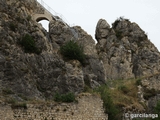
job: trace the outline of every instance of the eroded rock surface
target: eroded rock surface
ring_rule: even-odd
[[[106,69],[106,75],[108,79],[124,79],[128,78],[139,77],[149,75],[151,75],[159,72],[160,66],[160,54],[156,47],[152,44],[145,33],[136,23],[131,23],[129,20],[121,18],[117,20],[112,24],[112,28],[109,28],[109,27],[108,23],[104,20],[100,19],[98,23],[97,22],[96,34],[96,38],[98,42],[97,45],[97,49],[99,56],[102,60]]]
[[[41,24],[37,23],[32,17],[36,13],[40,14],[44,13],[44,9],[41,8],[37,2],[33,0],[21,1],[14,1],[10,0],[6,1],[0,2],[0,10],[1,8],[0,17],[0,80],[0,90],[2,94],[5,90],[11,91],[11,95],[14,99],[21,100],[28,99],[53,99],[53,97],[56,92],[63,93],[72,92],[77,94],[83,91],[86,81],[88,82],[91,87],[96,87],[101,84],[105,83],[105,74],[103,64],[99,59],[98,55],[96,50],[95,43],[91,36],[86,33],[82,28],[78,26],[70,27],[65,25],[62,21],[54,19],[50,21],[49,26],[49,33],[44,29]],[[86,64],[84,67],[78,60],[65,60],[62,56],[59,51],[61,46],[65,44],[68,40],[73,40],[75,41],[84,48],[84,52],[86,56]],[[30,53],[26,53],[23,47],[19,44],[22,38],[27,34],[33,38],[37,47],[41,52],[40,54]]]
[[[160,54],[156,47],[152,44],[143,30],[135,23],[133,23],[126,19],[122,18],[119,19],[114,22],[111,27],[105,19],[100,19],[97,24],[95,35],[98,43],[96,44],[92,37],[79,26],[75,26],[71,27],[63,23],[60,19],[58,20],[54,19],[49,21],[49,33],[38,23],[32,18],[35,13],[41,14],[44,13],[44,9],[34,0],[17,1],[9,0],[1,0],[0,5],[0,100],[13,99],[20,101],[24,101],[30,99],[34,99],[42,100],[49,99],[53,100],[54,93],[65,93],[72,92],[76,94],[81,93],[84,89],[86,85],[92,88],[95,88],[106,83],[107,80],[123,79],[143,77],[141,89],[138,97],[144,101],[143,96],[143,91],[155,89],[156,93],[155,95],[148,99],[148,106],[154,107],[159,98],[158,96],[159,86]],[[83,47],[85,56],[85,64],[80,63],[78,60],[66,60],[60,52],[60,47],[70,40],[73,40]],[[35,40],[35,45],[40,52],[39,54],[25,52],[24,47],[20,45],[20,40],[27,34]],[[155,100],[154,105],[150,101]]]

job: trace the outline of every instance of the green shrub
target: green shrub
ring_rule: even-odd
[[[142,85],[142,80],[141,79],[137,79],[136,84],[137,85]]]
[[[130,91],[129,90],[125,85],[122,85],[117,88],[120,90],[125,94],[126,94]]]
[[[36,46],[34,39],[28,34],[26,34],[22,39],[20,43],[24,48],[25,52],[28,53],[33,53],[40,54],[41,52]]]
[[[155,114],[158,114],[159,117],[153,120],[159,120],[160,114],[160,100],[159,100],[156,105],[154,109]]]
[[[61,46],[60,51],[63,56],[67,58],[72,60],[73,59],[79,60],[83,65],[84,63],[85,57],[84,52],[82,46],[79,46],[77,43],[73,41],[70,41],[65,44],[66,45]]]
[[[65,102],[69,103],[70,102],[74,102],[75,100],[75,95],[72,93],[62,94],[56,93],[54,97],[54,100],[57,102]]]
[[[22,108],[27,109],[27,104],[25,103],[19,103],[17,102],[11,105],[12,109]]]
[[[31,19],[31,15],[28,15],[27,18],[28,21],[32,20]]]
[[[129,19],[127,19],[122,16],[118,18],[117,18],[113,24],[112,22],[112,27],[115,29],[120,21],[129,21]]]
[[[10,97],[7,97],[5,100],[6,103],[11,104],[15,104],[17,102],[14,98]]]
[[[4,95],[14,94],[15,93],[11,90],[7,88],[5,89],[2,90],[2,91]]]
[[[156,90],[152,88],[153,89],[145,89],[144,92],[144,99],[148,100],[150,98],[154,96],[156,96],[157,92]]]
[[[18,97],[22,98],[22,99],[27,101],[28,100],[30,99],[26,98],[28,97],[22,94],[18,94]]]
[[[155,112],[160,113],[160,101],[158,101],[154,110]]]
[[[17,18],[16,16],[16,20],[20,23],[23,23],[23,19],[22,18],[18,16]]]
[[[101,98],[103,101],[103,105],[105,109],[105,113],[108,114],[108,119],[111,120],[117,120],[118,118],[119,110],[115,105],[113,102],[113,98],[112,100],[109,90],[110,89],[106,86],[101,86],[100,88],[96,89],[96,92],[99,92],[101,96]]]
[[[15,32],[16,30],[16,25],[12,23],[10,23],[9,26],[10,29]]]
[[[122,32],[117,30],[114,32],[116,32],[116,36],[118,39],[122,39],[124,37]]]

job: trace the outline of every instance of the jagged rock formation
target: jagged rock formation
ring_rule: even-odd
[[[52,98],[56,92],[64,93],[69,92],[79,93],[83,91],[86,81],[91,87],[95,87],[105,82],[105,75],[103,65],[100,61],[95,47],[95,43],[91,36],[87,34],[84,30],[77,26],[71,28],[62,23],[61,21],[51,20],[49,24],[49,32],[47,33],[42,26],[33,19],[32,21],[32,15],[38,11],[43,11],[35,1],[9,1],[4,1],[0,3],[1,14],[0,15],[0,67],[0,76],[1,94],[5,88],[13,92],[12,96],[16,99],[23,100],[20,96],[25,96],[29,99],[32,98],[39,99]],[[60,48],[64,43],[70,40],[75,40],[84,47],[84,51],[87,58],[85,66],[82,66],[80,62],[76,60],[65,61],[59,51]],[[24,49],[19,43],[26,34],[29,34],[35,41],[36,45],[41,52],[39,55],[32,53],[25,53]],[[14,5],[16,7],[10,7]]]
[[[145,91],[154,89],[156,92],[152,98],[148,98],[147,105],[153,107],[160,98],[157,94],[159,93],[159,81],[160,59],[160,54],[157,49],[149,40],[145,33],[136,23],[132,23],[128,20],[123,18],[118,19],[110,26],[104,19],[100,19],[97,24],[95,36],[98,42],[96,45],[95,42],[90,35],[89,35],[79,26],[70,27],[60,20],[52,19],[50,16],[49,23],[49,33],[40,24],[36,22],[43,18],[35,19],[35,13],[44,13],[44,9],[34,0],[17,1],[9,0],[1,0],[0,3],[0,96],[0,101],[6,101],[6,96],[3,94],[7,92],[7,97],[21,101],[24,101],[30,99],[37,99],[39,100],[52,99],[56,92],[61,93],[65,93],[72,92],[76,94],[81,93],[84,89],[86,85],[92,88],[94,88],[106,83],[107,80],[135,78],[143,77],[139,92],[140,99],[145,102],[143,95],[145,98]],[[70,40],[76,41],[81,46],[83,46],[85,56],[85,65],[83,65],[77,60],[65,60],[60,51],[60,47]],[[20,44],[23,38],[26,34],[32,37],[39,52],[38,54],[34,53],[27,53],[22,45]],[[150,101],[154,100],[154,104]]]
[[[143,30],[135,23],[131,23],[130,21],[126,19],[121,18],[117,20],[112,24],[112,28],[110,28],[108,24],[105,20],[101,19],[99,21],[96,28],[96,38],[98,42],[97,47],[98,53],[100,58],[103,62],[106,69],[106,75],[108,79],[123,79],[136,77],[147,76],[158,73],[160,68],[160,54],[155,46],[148,40],[147,36]]]
[[[119,18],[112,24],[112,28],[108,25],[107,21],[103,19],[100,19],[97,24],[95,36],[98,42],[96,46],[98,54],[103,63],[105,70],[106,78],[109,79],[120,79],[137,78],[141,78],[141,85],[138,86],[139,91],[137,94],[140,102],[146,104],[149,113],[153,113],[154,112],[154,108],[159,100],[160,100],[159,93],[159,85],[160,87],[159,81],[160,73],[159,75],[160,67],[160,54],[156,47],[152,44],[143,30],[135,23],[131,23],[128,19],[120,18]]]

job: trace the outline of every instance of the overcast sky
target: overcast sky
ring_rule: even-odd
[[[95,39],[94,34],[95,36],[95,31],[96,25],[99,19],[102,18],[106,20],[110,25],[118,18],[121,16],[128,19],[132,22],[136,22],[148,35],[150,41],[154,43],[156,47],[160,50],[160,0],[43,0],[48,6],[58,13],[63,15],[70,25],[78,25],[82,27],[89,34]],[[47,27],[48,23],[43,21],[43,26],[44,24],[46,29]],[[41,0],[37,1],[41,2]]]

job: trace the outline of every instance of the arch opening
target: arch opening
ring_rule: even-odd
[[[38,23],[40,23],[44,29],[48,32],[49,30],[49,21],[46,19],[41,19],[43,20],[39,20]]]

